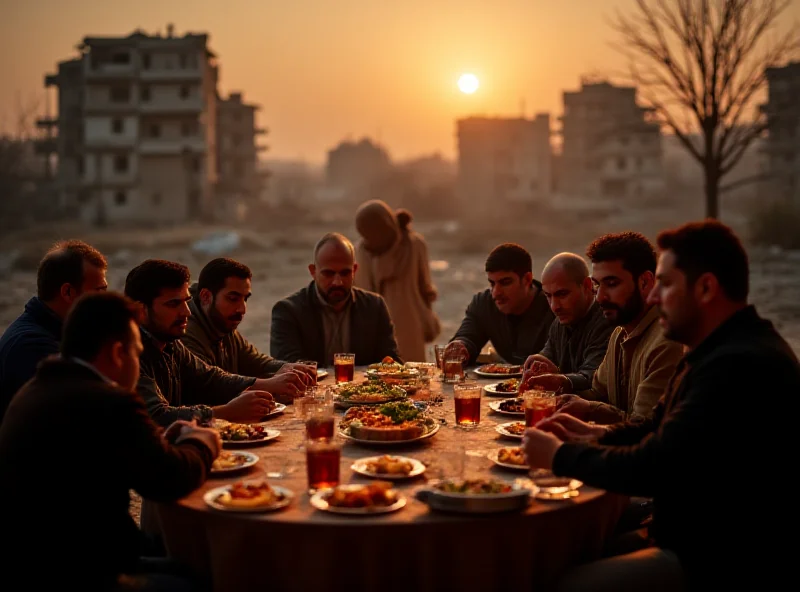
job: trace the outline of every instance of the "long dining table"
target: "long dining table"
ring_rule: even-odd
[[[388,447],[345,442],[342,449],[341,483],[367,483],[371,480],[352,471],[351,464],[358,458],[383,454],[400,454],[418,459],[427,465],[426,472],[415,479],[397,482],[396,488],[408,499],[405,507],[395,513],[364,516],[331,514],[312,507],[307,489],[303,423],[290,406],[284,413],[270,420],[268,428],[281,431],[280,437],[263,445],[245,448],[259,456],[258,464],[242,473],[222,478],[210,478],[202,487],[176,503],[158,505],[163,537],[169,554],[210,579],[216,592],[347,590],[351,592],[399,590],[432,591],[549,590],[568,567],[600,556],[627,502],[627,498],[583,485],[576,497],[559,501],[532,499],[525,511],[497,514],[452,514],[433,511],[414,494],[429,479],[459,475],[512,480],[525,474],[495,465],[486,455],[495,449],[519,445],[519,441],[506,439],[495,430],[497,425],[516,419],[490,411],[489,402],[500,399],[482,394],[480,426],[469,431],[455,426],[453,388],[435,378],[412,397],[427,399],[439,397],[444,401],[431,412],[442,426],[434,436],[416,443]],[[243,479],[262,478],[293,491],[294,497],[288,508],[268,513],[233,513],[210,509],[202,497],[208,490]],[[477,378],[484,385],[499,380]],[[356,380],[363,379],[363,369],[357,369]],[[332,376],[319,384],[332,384]]]

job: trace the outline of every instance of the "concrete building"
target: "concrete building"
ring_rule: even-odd
[[[794,62],[783,67],[767,68],[766,73],[768,84],[768,102],[760,107],[767,117],[768,134],[764,142],[764,172],[767,177],[766,185],[774,197],[791,200],[800,205],[800,103],[796,100],[800,93],[800,62]]]
[[[81,58],[60,65],[58,75],[46,78],[46,82],[59,87],[58,146],[59,161],[58,182],[64,189],[65,199],[71,199],[72,161],[81,186],[74,198],[84,219],[97,222],[176,223],[209,216],[213,209],[213,190],[217,180],[217,68],[205,34],[176,35],[169,25],[166,36],[145,34],[139,30],[126,37],[86,37],[79,46]],[[78,154],[68,153],[72,146]],[[82,109],[74,108],[79,101]]]
[[[490,212],[499,206],[516,202],[534,202],[545,199],[552,193],[552,155],[550,143],[550,114],[538,114],[534,119],[473,117],[457,120],[458,169],[457,176],[457,195],[472,213]]]
[[[600,195],[618,197],[635,197],[656,194],[662,191],[664,186],[660,125],[650,119],[651,110],[636,103],[636,88],[615,86],[607,82],[584,82],[580,90],[575,92],[563,92],[564,112],[562,116],[562,147],[558,185],[561,192],[578,196]]]
[[[220,207],[224,207],[221,203],[238,203],[259,199],[267,173],[258,167],[258,153],[267,150],[266,146],[257,144],[257,136],[267,134],[267,129],[257,127],[256,114],[260,105],[244,103],[240,92],[230,94],[227,99],[218,100],[217,107],[219,179],[217,187],[217,194]]]
[[[357,142],[346,141],[341,143],[336,147],[328,152],[326,167],[326,182],[332,188],[356,194],[366,189],[383,175],[391,171],[391,161],[386,149],[366,137]]]

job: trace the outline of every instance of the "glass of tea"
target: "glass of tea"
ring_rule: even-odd
[[[466,382],[454,385],[454,397],[456,425],[460,427],[469,428],[474,428],[478,426],[480,422],[480,413],[482,388],[476,381],[468,381]]]
[[[335,438],[322,437],[324,438],[310,438],[306,440],[306,458],[309,493],[312,494],[321,489],[336,487],[340,481],[340,467],[342,443]]]
[[[355,354],[349,353],[335,353],[334,357],[335,383],[349,382],[353,381],[354,377],[355,358]]]
[[[446,349],[447,345],[434,345],[434,353],[436,366],[439,371],[439,379],[443,378],[444,374],[444,370],[443,363],[444,353]]]
[[[307,412],[305,424],[306,426],[306,437],[311,440],[322,438],[334,438],[334,408],[332,402],[327,403],[316,399]]]
[[[532,427],[541,420],[554,414],[556,410],[556,399],[555,392],[539,390],[527,390],[523,396],[526,427]]]
[[[443,368],[444,382],[449,384],[460,383],[464,378],[463,359],[460,357],[445,357],[443,364]]]

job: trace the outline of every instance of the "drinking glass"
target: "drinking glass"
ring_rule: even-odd
[[[332,402],[324,402],[317,399],[310,407],[307,413],[305,422],[307,438],[312,440],[322,438],[334,438],[334,407]]]
[[[556,410],[556,399],[555,392],[539,390],[527,390],[523,395],[523,403],[525,414],[525,423],[526,427],[532,427],[541,420],[554,414]]]
[[[306,458],[309,493],[312,494],[321,489],[336,487],[340,481],[340,467],[342,442],[334,438],[315,438],[306,440]]]
[[[318,364],[316,360],[301,360],[296,363],[303,365],[311,367],[313,371],[311,373],[311,378],[312,380],[310,384],[307,388],[313,386],[317,386],[317,372]]]
[[[335,353],[334,358],[335,381],[338,385],[340,383],[353,381],[354,377],[355,354],[349,353]]]
[[[440,379],[443,379],[444,373],[443,361],[444,355],[447,345],[435,345],[434,348],[435,363],[439,371],[439,375]]]
[[[465,428],[476,428],[480,422],[480,412],[482,387],[475,381],[470,381],[454,385],[454,398],[456,425]]]
[[[444,383],[453,384],[460,382],[464,379],[463,358],[459,356],[455,357],[446,357],[444,360],[443,365]]]

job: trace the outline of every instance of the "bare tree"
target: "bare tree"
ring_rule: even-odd
[[[735,166],[751,144],[766,128],[766,117],[754,106],[754,100],[766,83],[765,70],[792,57],[800,46],[800,32],[796,25],[782,35],[771,35],[779,17],[786,9],[792,0],[637,0],[637,10],[629,15],[618,13],[612,25],[622,38],[618,48],[630,58],[632,80],[641,90],[643,99],[650,104],[661,123],[679,139],[682,145],[703,167],[705,178],[706,215],[715,219],[719,214],[720,182]],[[701,135],[701,142],[692,142],[692,134]]]

